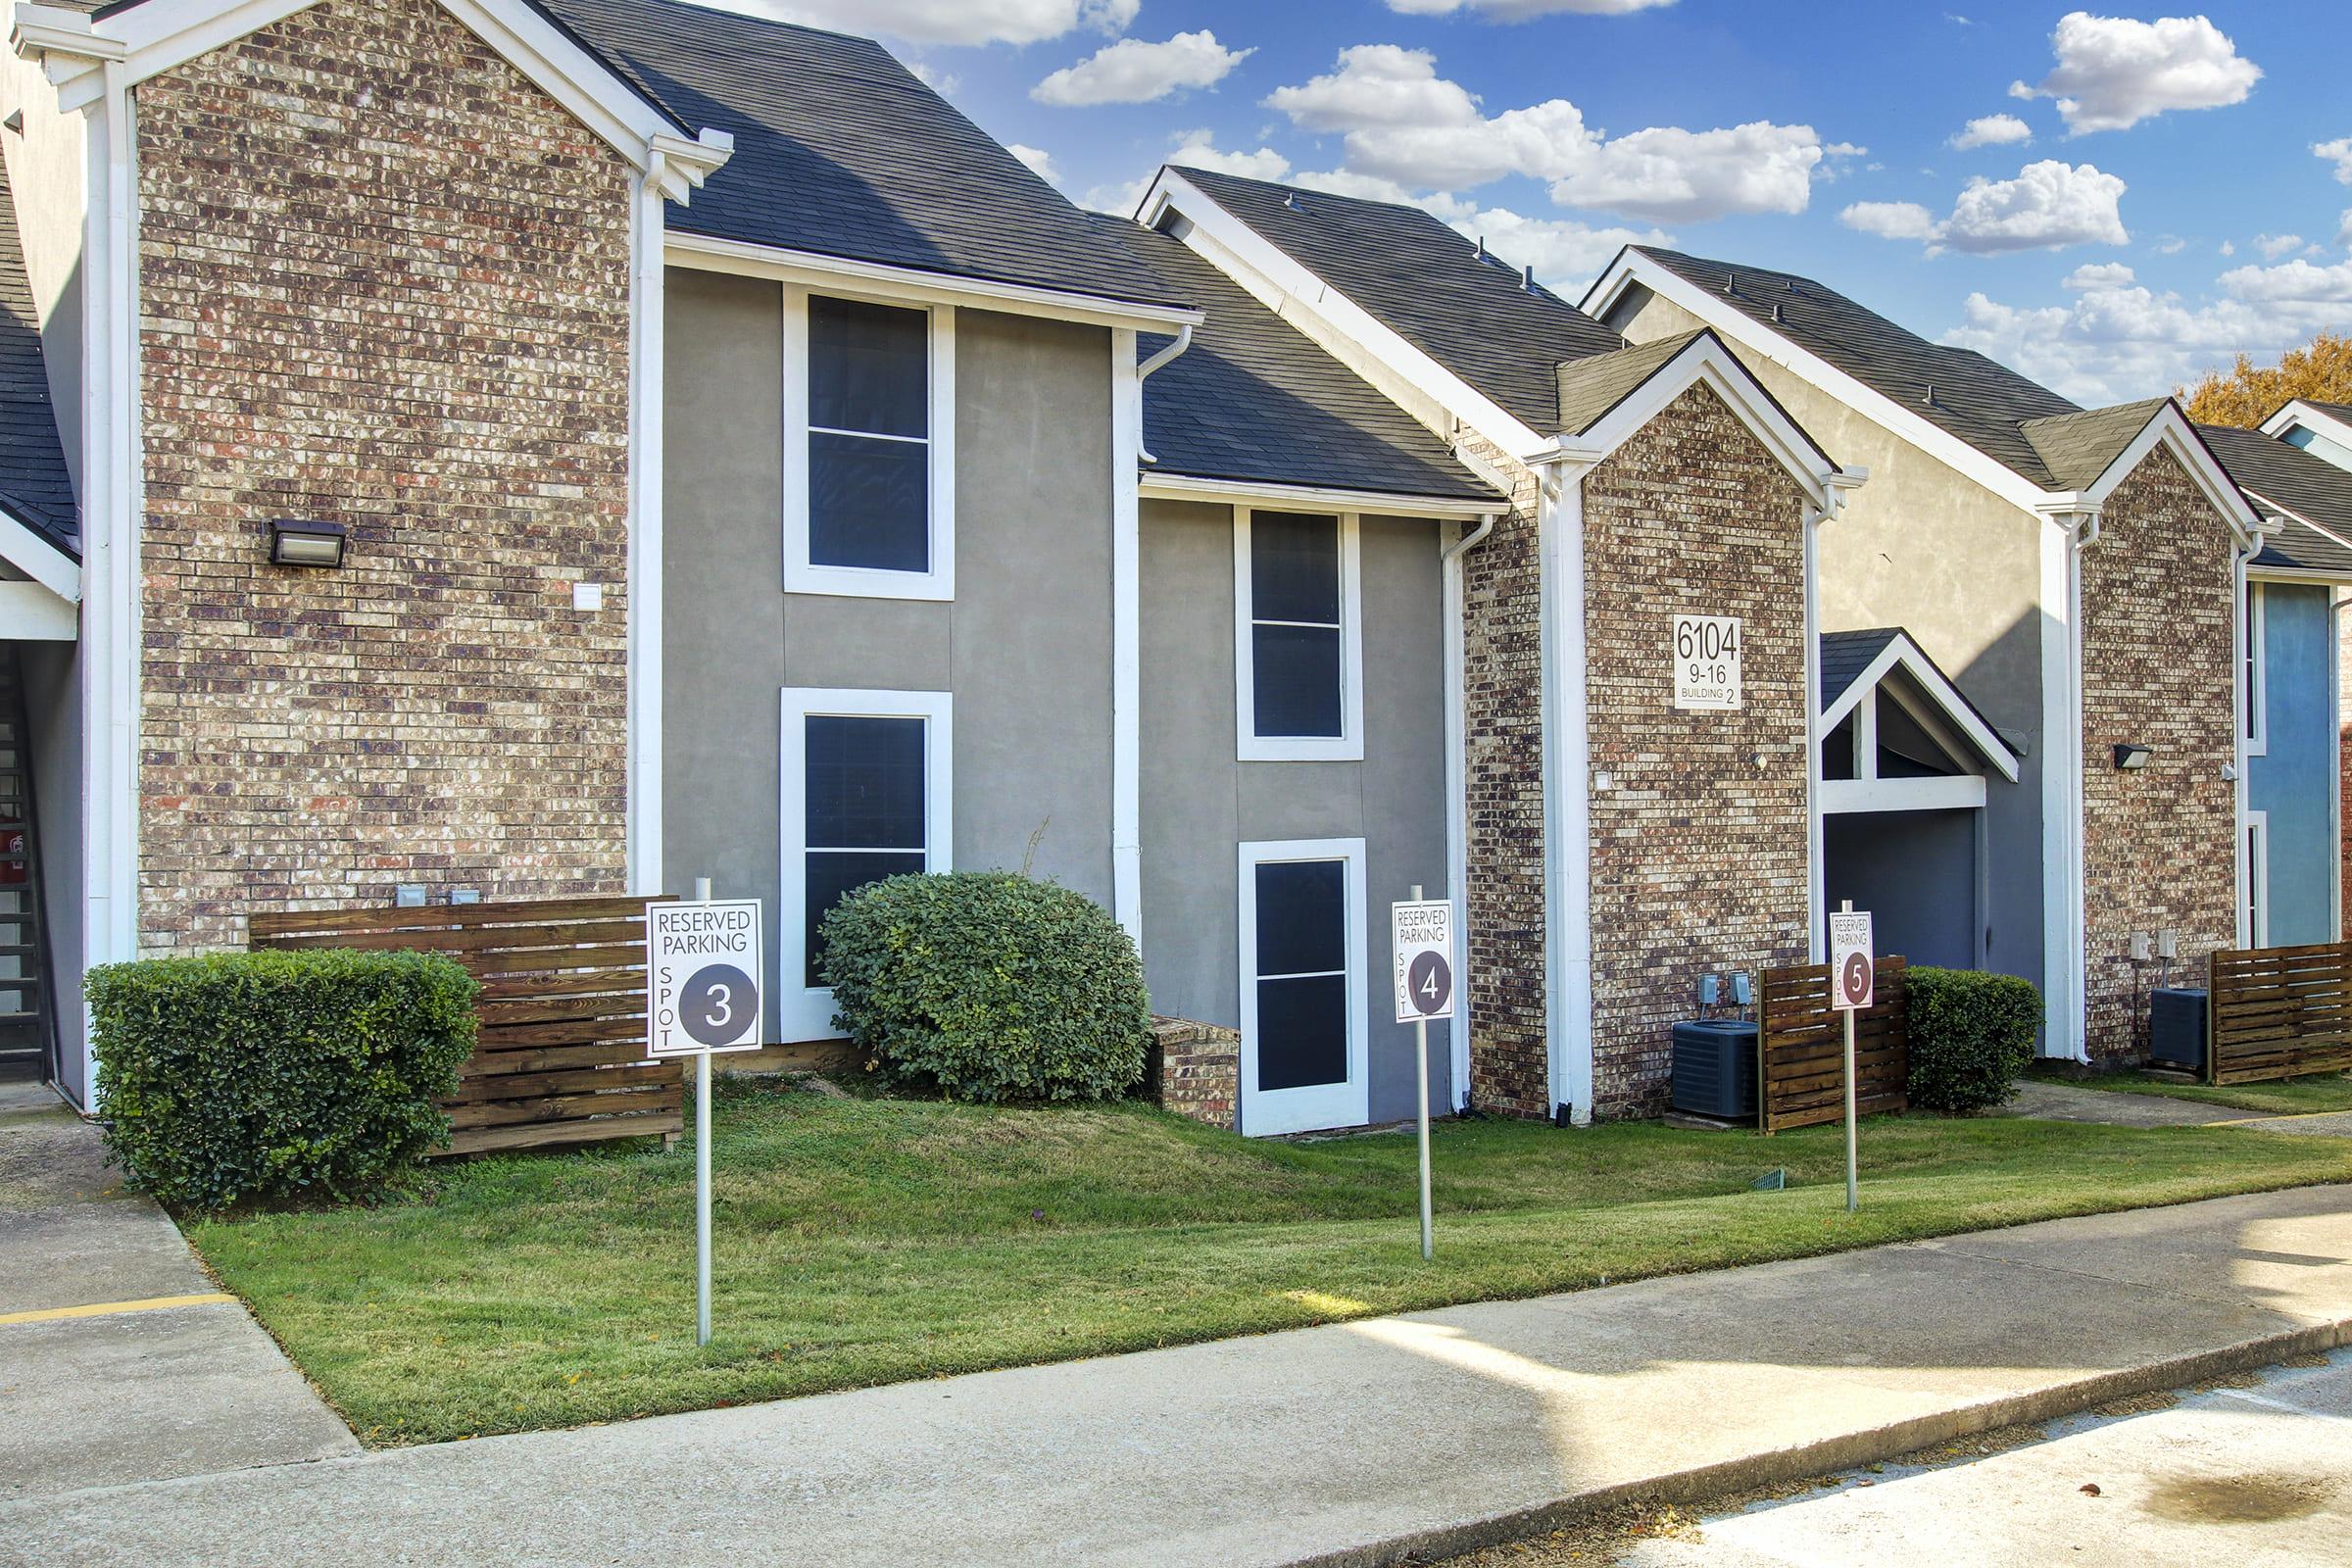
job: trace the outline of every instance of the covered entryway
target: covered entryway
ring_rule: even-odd
[[[1823,908],[1836,908],[1843,899],[1874,913],[1877,946],[1920,964],[1975,969],[1985,963],[1988,868],[1984,812],[1987,789],[2018,782],[2019,758],[1901,628],[1827,633],[1821,639],[1821,782]]]

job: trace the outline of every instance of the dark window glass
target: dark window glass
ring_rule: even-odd
[[[926,846],[925,720],[917,717],[886,717],[810,715],[806,718],[806,845],[813,849],[922,849]]]
[[[1272,980],[1258,982],[1257,1042],[1257,1089],[1267,1091],[1345,1082],[1348,1076],[1347,980],[1343,975]]]
[[[1340,738],[1344,733],[1342,690],[1342,632],[1337,628],[1258,624],[1252,627],[1252,675],[1253,734],[1266,738]]]
[[[808,301],[809,350],[809,424],[815,428],[921,438],[928,434],[928,319],[922,311],[817,297]]]
[[[923,872],[927,857],[919,851],[911,853],[875,852],[812,853],[806,856],[805,953],[806,984],[815,988],[825,984],[819,966],[821,921],[849,893],[890,876]]]
[[[1343,971],[1347,966],[1346,863],[1338,859],[1263,863],[1255,867],[1256,922],[1255,974],[1269,976]]]
[[[809,435],[809,557],[811,564],[918,572],[930,569],[928,444],[814,432]]]
[[[1250,519],[1252,619],[1259,621],[1305,622],[1336,626],[1341,621],[1340,556],[1340,523],[1337,517],[1255,512]]]

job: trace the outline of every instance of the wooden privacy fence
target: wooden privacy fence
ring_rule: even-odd
[[[1843,1119],[1843,1020],[1832,1004],[1832,974],[1827,964],[1767,969],[1762,976],[1758,1074],[1759,1128],[1766,1133]],[[1856,1096],[1858,1115],[1907,1109],[1907,1013],[1905,960],[1898,956],[1878,958],[1873,1005],[1856,1018]]]
[[[683,1131],[683,1076],[677,1061],[646,1062],[645,898],[606,897],[417,907],[259,913],[251,917],[249,943],[255,949],[337,948],[439,953],[457,960],[480,981],[478,1045],[462,1069],[456,1093],[441,1103],[454,1124],[448,1155],[538,1148]]]
[[[2352,1068],[2352,944],[2336,943],[2302,947],[2218,951],[2211,956],[2207,1077],[2214,1084],[2231,1084]]]

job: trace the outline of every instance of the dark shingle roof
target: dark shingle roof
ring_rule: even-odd
[[[1705,332],[1694,331],[1564,363],[1556,368],[1559,400],[1556,417],[1560,432],[1574,435],[1588,430]]]
[[[1836,703],[1889,645],[1905,634],[1898,628],[1877,628],[1873,629],[1823,633],[1820,638],[1820,707],[1824,711]]]
[[[2200,425],[2199,432],[2230,475],[2265,514],[2266,546],[2253,564],[2344,573],[2352,581],[2352,550],[2343,541],[2352,541],[2352,474],[2288,443],[2243,428]]]
[[[1187,352],[1152,374],[1144,387],[1145,446],[1158,461],[1152,473],[1505,503],[1449,454],[1446,443],[1183,243],[1122,219],[1100,217],[1096,221],[1122,239],[1175,290],[1200,305],[1207,316]],[[1138,343],[1146,356],[1170,339],[1147,334]]]
[[[677,231],[954,275],[1135,303],[1184,305],[1154,275],[1092,229],[1086,216],[872,41],[669,0],[544,0],[546,10],[684,123],[732,133],[735,154],[668,222]]]
[[[77,507],[57,427],[35,311],[16,223],[13,196],[4,168],[0,168],[0,505],[67,553],[78,559]]]
[[[2029,421],[2082,413],[2076,404],[1976,352],[1931,343],[1811,279],[1794,274],[1643,246],[1633,249],[1690,283],[1727,301],[1746,315],[2044,489],[2064,489],[2024,428]]]
[[[1243,223],[1529,427],[1548,434],[1560,403],[1555,368],[1561,363],[1624,348],[1623,338],[1547,290],[1525,287],[1520,272],[1491,257],[1482,260],[1474,243],[1418,208],[1349,198],[1182,167],[1179,172]]]
[[[2020,427],[2042,461],[2057,490],[2078,491],[2090,488],[2168,404],[2169,399],[2159,398],[2131,404],[2026,420]]]

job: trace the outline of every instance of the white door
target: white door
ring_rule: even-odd
[[[1250,842],[1241,846],[1240,932],[1242,1132],[1259,1136],[1364,1124],[1367,1118],[1367,947],[1363,841],[1359,839]]]

